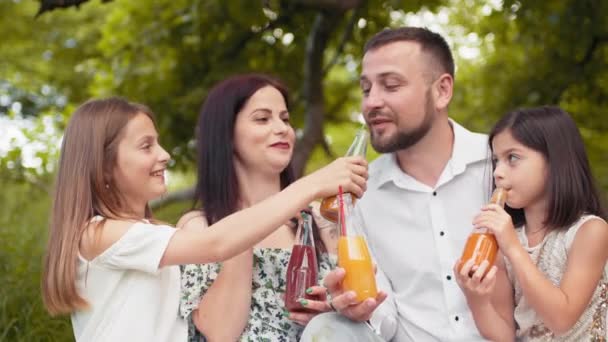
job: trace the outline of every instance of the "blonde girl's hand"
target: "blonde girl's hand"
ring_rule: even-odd
[[[344,192],[354,193],[357,197],[361,197],[366,189],[366,184],[368,176],[368,165],[366,159],[356,156],[351,157],[342,157],[335,160],[328,165],[310,174],[302,179],[312,188],[316,190],[316,198],[322,198],[338,194],[338,187],[342,186]]]
[[[453,270],[457,283],[462,290],[469,301],[490,301],[491,295],[495,287],[496,281],[497,266],[489,267],[488,261],[484,260],[479,267],[474,266],[474,261],[470,259],[463,264],[461,260],[457,261],[453,268]],[[487,274],[483,275],[487,270]]]
[[[495,204],[488,204],[482,208],[480,213],[473,219],[473,226],[476,228],[488,228],[495,236],[500,248],[504,254],[508,257],[513,249],[520,246],[519,240],[516,234],[511,216],[500,206]]]
[[[302,298],[299,301],[303,308],[314,311],[315,312],[288,312],[288,318],[293,321],[300,325],[305,326],[313,318],[320,313],[334,311],[326,300],[327,296],[327,289],[322,286],[311,286],[306,292],[310,295],[319,298],[319,300],[314,300]]]

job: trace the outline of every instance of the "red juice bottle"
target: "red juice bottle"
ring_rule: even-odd
[[[317,296],[307,294],[306,291],[309,287],[317,285],[318,268],[312,228],[312,216],[304,211],[302,213],[302,222],[298,227],[296,235],[296,244],[293,246],[286,274],[287,279],[286,283],[285,302],[286,309],[291,312],[302,312],[311,311],[299,303],[300,299],[320,300]]]

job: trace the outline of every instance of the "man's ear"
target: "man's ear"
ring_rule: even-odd
[[[446,109],[451,101],[453,93],[453,77],[445,72],[439,76],[435,81],[432,86],[432,91],[434,99],[435,106],[438,111],[442,111]]]

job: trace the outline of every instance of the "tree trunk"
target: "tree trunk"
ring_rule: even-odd
[[[307,41],[306,50],[306,59],[304,69],[304,77],[303,92],[305,104],[305,119],[304,132],[301,139],[297,143],[292,163],[293,165],[295,176],[299,177],[303,174],[306,162],[309,158],[316,144],[324,140],[323,126],[325,111],[323,79],[323,63],[324,53],[331,35],[340,19],[341,14],[336,14],[325,12],[319,12],[316,16],[310,33]]]

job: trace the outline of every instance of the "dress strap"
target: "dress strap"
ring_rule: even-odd
[[[605,222],[602,218],[595,215],[583,215],[569,228],[565,234],[565,246],[567,250],[569,250],[577,233],[581,226],[582,226],[587,222],[590,220],[595,219],[601,220],[601,221]]]

